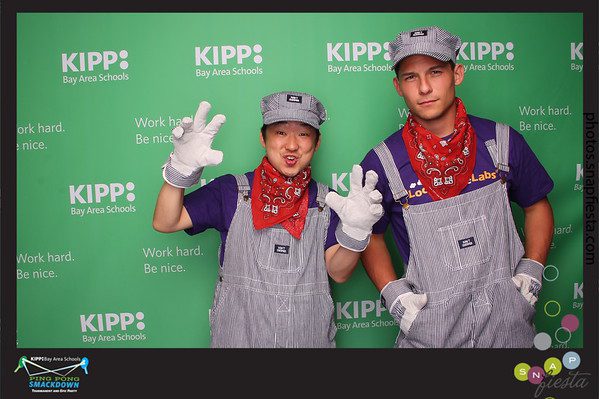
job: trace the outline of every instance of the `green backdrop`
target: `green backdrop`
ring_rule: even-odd
[[[388,70],[387,44],[400,30],[436,24],[460,35],[464,43],[457,59],[466,66],[466,79],[457,90],[469,113],[507,123],[521,132],[556,183],[549,197],[554,210],[556,228],[537,310],[536,329],[552,336],[552,347],[582,347],[583,288],[582,269],[582,125],[583,55],[581,14],[435,14],[357,13],[129,14],[26,13],[17,17],[17,335],[20,348],[117,347],[207,347],[209,343],[208,316],[216,277],[219,234],[213,230],[191,237],[182,232],[168,235],[155,232],[150,225],[156,198],[162,183],[161,167],[171,150],[170,131],[184,115],[192,116],[201,100],[211,101],[214,112],[228,117],[212,147],[224,151],[223,163],[204,171],[203,182],[226,173],[241,173],[255,168],[264,153],[258,139],[261,122],[259,103],[263,95],[282,90],[307,91],[322,99],[330,118],[323,128],[322,144],[313,161],[313,177],[346,195],[352,164],[360,162],[367,151],[402,125],[408,110],[392,86],[393,73]],[[392,347],[398,327],[380,304],[378,293],[360,265],[348,283],[333,285],[338,347]],[[402,274],[402,263],[388,233],[387,238],[398,273]],[[579,328],[561,326],[565,315],[575,315]],[[513,207],[520,232],[523,219],[521,209]]]

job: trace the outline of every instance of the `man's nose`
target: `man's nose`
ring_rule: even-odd
[[[293,151],[298,149],[298,142],[297,138],[295,134],[289,134],[285,143],[285,147],[288,151],[289,150]]]
[[[432,90],[432,87],[427,77],[423,77],[419,82],[419,93],[423,95],[429,94]]]

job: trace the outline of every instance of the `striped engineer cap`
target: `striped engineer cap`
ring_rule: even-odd
[[[266,125],[283,121],[297,121],[306,123],[312,126],[316,129],[319,129],[326,119],[326,111],[323,105],[317,98],[310,94],[301,92],[291,91],[282,91],[265,96],[262,100],[260,105],[263,118],[263,123]]]
[[[442,61],[452,61],[456,64],[456,55],[461,45],[461,40],[459,36],[454,35],[447,31],[436,26],[425,27],[417,28],[399,33],[395,39],[389,43],[389,53],[393,70],[401,60],[409,56],[417,54],[427,55]]]

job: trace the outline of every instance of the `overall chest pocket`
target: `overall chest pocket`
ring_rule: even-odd
[[[486,216],[484,215],[475,218],[439,228],[436,232],[439,236],[444,263],[452,271],[456,271],[476,265],[488,262],[490,259],[490,247],[489,243],[490,237]]]
[[[304,252],[302,249],[302,240],[295,239],[291,234],[284,229],[280,228],[269,228],[261,231],[257,251],[257,258],[259,267],[275,271],[287,273],[296,273],[301,272],[305,264],[304,257]]]

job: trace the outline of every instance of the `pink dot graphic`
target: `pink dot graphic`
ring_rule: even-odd
[[[529,369],[528,374],[528,379],[530,383],[537,385],[541,383],[545,376],[545,372],[542,368],[538,366],[534,366]]]
[[[561,326],[571,332],[573,332],[578,329],[579,325],[579,321],[577,317],[576,316],[572,314],[568,314],[563,317],[561,322]]]

